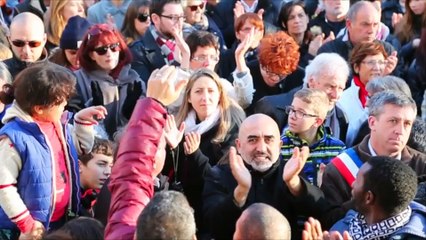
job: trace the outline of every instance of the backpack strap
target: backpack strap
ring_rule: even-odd
[[[363,163],[353,148],[350,148],[345,151],[333,159],[331,162],[337,169],[346,181],[351,187],[356,178],[357,173],[362,165]]]

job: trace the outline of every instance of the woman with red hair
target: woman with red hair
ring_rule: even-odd
[[[111,139],[119,126],[123,126],[130,117],[137,100],[140,96],[146,94],[145,85],[135,71],[130,68],[130,64],[132,60],[132,55],[120,33],[109,25],[105,24],[98,24],[91,27],[83,40],[78,52],[78,58],[81,68],[75,72],[77,79],[77,89],[79,97],[86,106],[99,105],[104,105],[107,109],[109,114],[104,121],[105,129]]]
[[[277,32],[277,33],[266,35],[261,41],[258,47],[258,60],[250,62],[247,65],[253,78],[253,82],[255,90],[251,107],[246,110],[249,115],[252,111],[252,108],[259,99],[265,96],[278,94],[287,92],[303,84],[304,71],[298,67],[299,59],[300,58],[299,47],[295,40],[284,32],[282,31]]]

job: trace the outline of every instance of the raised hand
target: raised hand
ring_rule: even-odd
[[[336,231],[331,232],[325,231],[323,233],[323,238],[321,239],[328,240],[352,240],[351,236],[350,235],[347,231],[344,231],[343,236],[338,232]]]
[[[199,133],[193,132],[189,132],[191,133],[186,134],[185,138],[184,147],[184,151],[185,155],[189,155],[195,152],[199,147],[201,139],[201,135]]]
[[[394,50],[391,54],[391,55],[388,56],[386,65],[384,70],[383,71],[383,75],[388,75],[392,73],[392,72],[395,68],[397,64],[398,60],[397,56],[397,52],[395,51]]]
[[[243,4],[239,1],[238,0],[235,4],[235,6],[233,10],[234,14],[234,21],[243,14],[245,13],[245,10]]]
[[[162,69],[157,69],[153,71],[148,81],[147,93],[147,97],[153,98],[160,102],[164,105],[167,106],[174,102],[179,97],[182,90],[186,85],[189,79],[178,79],[176,82],[177,71],[175,67],[166,65],[161,68]]]
[[[172,33],[176,43],[176,47],[174,53],[175,59],[179,59],[181,68],[187,69],[189,68],[190,60],[190,50],[188,45],[183,37],[182,31],[172,31]]]
[[[166,122],[166,124],[164,130],[164,134],[167,144],[173,149],[174,149],[178,146],[181,141],[183,137],[185,126],[184,122],[182,122],[178,130],[176,124],[176,123],[173,115],[168,115]]]
[[[99,84],[99,82],[95,81],[91,81],[92,100],[92,106],[104,105],[103,94]]]
[[[324,37],[324,33],[317,35],[309,44],[308,52],[313,56],[316,56],[319,48],[323,45]]]
[[[229,151],[229,158],[231,171],[238,184],[234,191],[234,198],[240,208],[245,204],[252,183],[252,179],[251,175],[249,171],[246,167],[240,155],[237,155],[235,147],[231,147]]]
[[[88,107],[81,110],[75,115],[75,119],[78,121],[79,121],[95,125],[97,125],[99,120],[100,120],[104,119],[107,114],[107,111],[105,107],[103,106],[90,106],[92,107]]]
[[[297,147],[294,148],[292,157],[288,160],[284,167],[283,175],[283,179],[284,181],[287,185],[290,191],[294,196],[298,196],[301,192],[302,189],[301,182],[299,175],[303,168],[309,156],[309,148],[305,146],[301,148],[301,150]]]
[[[144,83],[143,82],[139,80],[138,82],[137,80],[127,85],[127,91],[126,98],[123,104],[122,109],[122,113],[125,118],[130,119],[132,113],[136,104],[137,100],[142,96],[143,92],[145,89]]]

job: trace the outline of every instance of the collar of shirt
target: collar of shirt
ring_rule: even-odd
[[[258,0],[255,1],[251,7],[243,0],[241,0],[241,4],[242,3],[246,13],[251,12],[249,13],[254,13],[256,9],[258,4]]]
[[[368,142],[368,147],[371,154],[371,156],[377,156],[377,154],[374,150],[371,144],[371,139],[369,139]],[[401,154],[400,152],[397,157],[395,157],[396,159],[401,160],[402,155]]]

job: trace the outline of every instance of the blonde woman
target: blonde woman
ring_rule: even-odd
[[[49,10],[45,13],[44,19],[47,36],[48,42],[46,43],[46,47],[49,51],[58,46],[60,42],[60,38],[69,18],[78,15],[85,18],[84,5],[83,0],[63,0],[59,1],[51,1]]]
[[[238,134],[238,130],[241,123],[245,116],[244,112],[240,106],[231,99],[223,88],[220,79],[216,73],[208,69],[200,69],[193,73],[189,79],[184,95],[184,99],[175,120],[173,116],[168,117],[165,129],[165,136],[170,150],[167,155],[163,174],[168,175],[172,189],[183,191],[194,209],[198,229],[203,231],[201,216],[201,195],[204,183],[204,176],[218,161],[228,150],[233,144]]]

